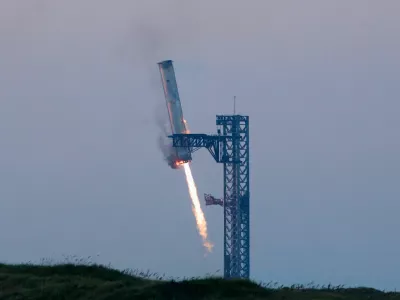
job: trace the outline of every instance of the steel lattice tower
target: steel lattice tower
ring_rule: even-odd
[[[250,274],[250,216],[249,211],[250,197],[249,174],[249,117],[238,115],[219,115],[216,119],[216,124],[218,128],[218,135],[196,134],[174,134],[170,136],[173,140],[173,147],[185,147],[189,149],[191,153],[201,148],[207,148],[216,161],[224,164],[224,197],[223,201],[224,213],[224,278],[244,278],[248,279]]]
[[[249,118],[246,116],[235,115],[233,116],[217,116],[217,126],[221,127],[222,135],[234,137],[225,141],[222,146],[222,156],[224,164],[224,278],[249,278],[250,268],[250,235],[249,226],[250,222],[249,207]]]

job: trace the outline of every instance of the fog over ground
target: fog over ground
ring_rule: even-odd
[[[210,239],[215,243],[214,252],[206,257],[196,229],[183,172],[168,168],[157,145],[158,132],[157,116],[167,112],[156,62],[166,59],[173,59],[185,116],[192,132],[216,133],[215,115],[233,113],[232,97],[237,95],[237,112],[251,116],[251,277],[260,281],[276,281],[286,284],[311,282],[369,286],[388,289],[399,289],[400,167],[400,83],[400,2],[395,0],[303,1],[253,1],[77,0],[1,0],[0,8],[0,260],[10,262],[37,261],[41,258],[62,259],[62,255],[95,256],[96,261],[120,268],[148,269],[174,276],[200,276],[223,269],[223,216],[221,207],[203,207],[209,224]],[[192,169],[200,194],[223,195],[222,169],[204,149],[194,154]]]

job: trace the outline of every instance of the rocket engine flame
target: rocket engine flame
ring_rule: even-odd
[[[194,181],[190,167],[188,163],[183,164],[184,169],[190,197],[192,201],[192,211],[195,217],[198,231],[203,241],[203,245],[207,250],[208,252],[212,252],[213,244],[208,240],[207,223],[203,211],[202,211],[197,191],[197,188]]]

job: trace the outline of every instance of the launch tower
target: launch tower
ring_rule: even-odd
[[[250,213],[249,215],[250,201],[249,170],[249,117],[240,115],[219,115],[216,117],[217,135],[197,134],[174,134],[169,137],[173,139],[173,147],[186,148],[192,153],[201,148],[207,148],[217,163],[222,163],[224,171],[224,196],[222,204],[224,209],[224,278],[244,278],[248,279],[250,274]],[[215,203],[220,205],[221,201]]]

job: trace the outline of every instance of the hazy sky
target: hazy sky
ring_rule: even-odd
[[[373,286],[378,288],[399,289],[400,249],[400,135],[400,2],[396,0],[374,1],[361,0],[333,1],[308,0],[268,1],[209,0],[205,1],[95,0],[0,0],[0,260],[10,262],[37,261],[42,258],[61,259],[63,254],[82,257],[99,255],[96,260],[120,268],[148,269],[175,276],[200,276],[223,268],[223,216],[221,207],[204,207],[211,239],[215,244],[214,252],[206,257],[195,227],[183,171],[169,169],[157,145],[158,130],[156,116],[166,112],[161,83],[156,63],[166,58],[174,61],[185,116],[192,132],[215,132],[215,114],[232,113],[232,96],[237,95],[237,111],[251,117],[251,278],[264,281],[274,280],[286,284],[311,282]],[[221,197],[223,190],[222,165],[216,165],[206,150],[195,153],[192,167],[200,195],[208,192]]]

